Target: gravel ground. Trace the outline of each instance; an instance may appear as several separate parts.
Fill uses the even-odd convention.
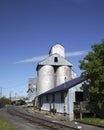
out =
[[[15,125],[19,127],[19,129],[17,130],[48,130],[45,128],[43,128],[37,124],[35,124],[35,125],[31,123],[26,120],[16,116],[11,115],[7,112],[6,108],[2,108],[4,109],[0,109],[0,116],[2,116],[7,120]],[[62,123],[70,126],[73,126],[80,129],[81,130],[104,130],[104,127],[102,128],[95,126],[88,125],[72,121],[67,120],[63,121],[65,120],[62,121],[62,118],[58,117],[60,116],[51,117],[51,118],[44,114],[45,113],[38,112],[31,110],[29,110],[30,114],[31,114],[35,116],[39,116],[40,118],[44,118],[48,120],[56,121],[62,124]],[[20,109],[24,111],[26,109],[22,109],[21,107],[19,108],[18,106],[18,109]]]
[[[56,115],[57,116],[49,117],[48,120],[52,120],[52,121],[67,125],[71,126],[75,128],[78,128],[80,130],[104,130],[104,127],[99,127],[95,125],[95,126],[85,124],[74,121],[69,121],[69,119],[64,116]],[[29,109],[28,111],[31,113],[35,114],[33,115],[38,115],[39,117],[44,118],[44,116],[46,120],[48,116],[43,112],[36,111]]]
[[[37,124],[35,125],[27,121],[26,120],[16,116],[11,115],[7,112],[6,108],[2,108],[1,110],[0,108],[0,116],[1,116],[6,120],[11,123],[17,126],[18,128],[18,130],[47,130],[38,125]]]

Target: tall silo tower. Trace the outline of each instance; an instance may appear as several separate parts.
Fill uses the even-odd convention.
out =
[[[62,65],[58,67],[56,71],[56,86],[57,86],[71,79],[71,70],[69,66]]]
[[[64,52],[65,50],[63,46],[59,44],[57,44],[53,46],[49,52],[49,56],[37,65],[37,73],[38,77],[37,84],[37,95],[41,95],[40,94],[45,92],[46,91],[50,90],[50,89],[59,85],[65,82],[66,81],[70,80],[72,78],[71,75],[71,70],[72,64],[68,61],[65,59],[65,52]]]
[[[38,73],[37,88],[37,95],[38,95],[54,87],[54,70],[53,66],[49,65],[45,64],[47,65],[42,65],[41,63],[39,64],[38,65],[37,69]]]

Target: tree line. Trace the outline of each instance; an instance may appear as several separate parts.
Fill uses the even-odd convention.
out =
[[[101,43],[97,43],[92,45],[91,47],[92,51],[88,52],[88,53],[83,59],[79,61],[80,65],[79,66],[82,71],[81,76],[82,77],[86,78],[87,83],[87,87],[90,95],[90,100],[91,102],[95,102],[96,104],[95,110],[96,109],[101,110],[104,106],[104,40],[102,40]]]

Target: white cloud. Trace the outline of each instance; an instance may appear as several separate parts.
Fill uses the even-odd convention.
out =
[[[31,58],[18,61],[15,63],[22,63],[35,62],[40,61],[46,58],[48,55],[44,55],[42,56],[38,56]]]
[[[44,55],[42,56],[38,56],[31,58],[26,59],[15,62],[18,63],[24,63],[35,62],[40,61],[46,58],[47,56],[48,58],[48,55]],[[67,57],[78,56],[82,55],[87,54],[88,50],[83,50],[85,51],[78,51],[72,52],[68,52],[64,55]]]
[[[73,52],[69,52],[64,55],[67,57],[78,56],[83,55],[88,53],[88,50],[83,50],[85,51],[79,51]]]

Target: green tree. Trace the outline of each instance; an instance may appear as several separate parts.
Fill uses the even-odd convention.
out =
[[[86,78],[88,83],[88,88],[90,95],[90,99],[98,104],[99,108],[104,104],[104,40],[101,41],[103,42],[95,44],[91,46],[92,50],[92,51],[87,54],[83,59],[83,60],[78,61],[80,62],[80,66],[79,66],[81,70],[83,70],[81,74],[81,76]]]
[[[4,102],[6,104],[10,104],[11,103],[10,99],[3,96],[4,97],[0,98],[0,101]]]

